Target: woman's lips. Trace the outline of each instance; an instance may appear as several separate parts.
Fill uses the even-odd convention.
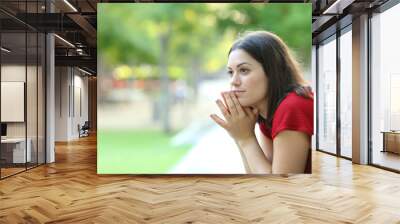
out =
[[[237,96],[238,96],[244,93],[245,92],[247,91],[244,90],[230,90]]]
[[[245,90],[230,90],[233,92],[245,92]]]

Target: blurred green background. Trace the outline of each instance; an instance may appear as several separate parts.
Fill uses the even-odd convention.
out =
[[[311,39],[311,4],[284,3],[278,4],[254,3],[210,3],[206,4],[192,3],[167,4],[147,3],[133,4],[99,3],[98,8],[98,87],[98,173],[171,173],[184,158],[213,125],[208,118],[209,112],[215,112],[214,101],[223,88],[228,86],[228,78],[225,67],[230,46],[240,33],[253,30],[265,30],[275,33],[286,42],[302,65],[305,77],[310,81]],[[220,147],[214,143],[211,147]]]

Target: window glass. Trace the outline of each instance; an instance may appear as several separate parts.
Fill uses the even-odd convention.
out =
[[[340,145],[341,155],[350,158],[352,157],[352,34],[351,30],[341,35],[340,40],[340,107],[341,135],[341,147]]]
[[[319,46],[318,51],[318,69],[319,81],[318,89],[319,87],[318,100],[318,115],[319,113],[318,122],[318,146],[320,150],[326,151],[332,153],[336,153],[336,40],[334,35],[330,41]]]
[[[400,34],[395,28],[400,20],[400,4],[397,5],[382,13],[374,15],[371,20],[372,38],[371,36],[372,44],[371,54],[372,63],[371,86],[372,90],[371,109],[372,123],[371,127],[372,139],[372,163],[393,169],[400,170],[400,102],[399,98],[400,94],[400,64],[398,58],[398,52],[400,52],[400,45],[397,43],[400,38]]]

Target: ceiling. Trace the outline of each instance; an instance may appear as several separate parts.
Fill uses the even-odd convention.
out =
[[[56,66],[62,66],[66,65],[73,66],[78,66],[96,75],[97,65],[96,39],[97,31],[97,0],[47,0],[47,6],[45,0],[40,1],[10,0],[0,0],[0,16],[2,35],[2,45],[13,50],[1,60],[16,63],[22,62],[27,57],[29,64],[29,59],[36,57],[36,51],[41,50],[44,46],[36,43],[36,33],[48,32],[53,32],[58,35],[55,38],[55,60]],[[28,33],[26,41],[25,39],[25,29]],[[30,36],[29,32],[35,33]],[[27,40],[27,45],[24,44]]]
[[[331,35],[336,32],[337,29],[341,29],[352,23],[352,18],[361,14],[362,13],[372,12],[379,7],[390,0],[312,0],[313,9],[312,14],[312,30],[313,44],[315,44]]]

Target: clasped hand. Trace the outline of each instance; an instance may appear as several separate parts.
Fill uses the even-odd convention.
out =
[[[242,107],[242,106],[236,96],[233,92],[222,92],[222,96],[224,100],[225,104],[219,99],[216,102],[225,120],[221,118],[215,114],[211,114],[210,117],[220,126],[226,130],[235,141],[240,141],[245,140],[249,138],[254,137],[254,129],[257,118],[258,112],[256,108],[253,109],[249,107]]]

